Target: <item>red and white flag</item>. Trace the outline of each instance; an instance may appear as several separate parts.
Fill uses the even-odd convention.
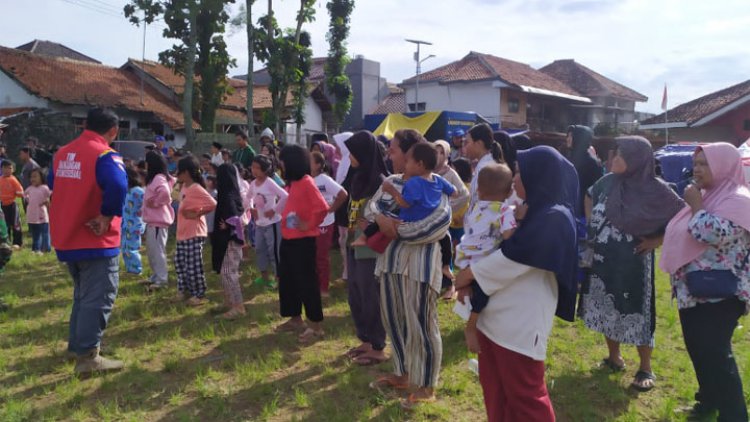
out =
[[[665,111],[667,110],[667,104],[668,100],[667,91],[667,85],[665,84],[664,88],[662,101],[661,105],[661,109]]]

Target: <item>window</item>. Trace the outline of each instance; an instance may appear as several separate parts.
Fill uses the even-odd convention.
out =
[[[509,97],[507,107],[508,105],[508,112],[511,113],[518,113],[520,108],[520,103],[519,99],[515,98],[510,98]]]
[[[408,103],[408,108],[410,112],[418,112],[425,111],[426,109],[426,104],[425,102],[421,102],[417,104],[413,103]]]
[[[746,131],[750,131],[750,119],[745,119],[743,123],[743,130]]]

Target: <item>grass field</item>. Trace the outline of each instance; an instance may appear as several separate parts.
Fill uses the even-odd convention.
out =
[[[440,321],[445,351],[438,401],[411,412],[401,410],[397,395],[383,395],[367,388],[370,380],[392,368],[389,363],[363,369],[340,357],[348,348],[357,344],[348,310],[345,284],[336,284],[325,304],[325,340],[302,348],[291,334],[277,334],[272,330],[279,322],[276,292],[247,287],[255,275],[249,260],[243,264],[243,285],[248,315],[234,322],[218,321],[209,314],[211,306],[196,309],[170,302],[176,291],[174,279],[169,290],[147,295],[134,276],[122,276],[119,295],[103,344],[104,354],[126,361],[125,371],[84,380],[72,375],[74,364],[65,359],[67,325],[72,293],[70,277],[52,255],[36,256],[25,250],[17,253],[0,278],[0,295],[12,308],[0,316],[0,421],[88,420],[167,421],[363,421],[479,421],[485,419],[478,378],[466,368],[470,355],[464,347],[462,325],[446,303],[440,305]],[[696,384],[692,367],[682,341],[676,307],[669,297],[668,279],[661,273],[657,281],[658,298],[657,347],[653,357],[658,386],[651,392],[638,394],[627,388],[638,364],[634,347],[623,348],[629,367],[625,373],[613,374],[597,366],[606,353],[603,339],[580,324],[557,321],[549,347],[546,378],[559,421],[657,421],[684,420],[678,409],[691,404]],[[748,330],[740,326],[735,335],[736,356],[745,380],[750,379],[750,352]],[[217,275],[209,274],[209,298],[216,304],[222,299]],[[333,269],[339,268],[335,252]]]

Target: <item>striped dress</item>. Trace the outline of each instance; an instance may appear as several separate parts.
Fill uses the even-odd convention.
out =
[[[450,202],[444,196],[437,209],[427,219],[399,225],[399,237],[391,242],[384,252],[377,257],[375,272],[380,281],[381,291],[381,313],[385,329],[390,338],[393,351],[394,373],[399,376],[408,373],[411,385],[433,388],[437,385],[442,357],[442,346],[437,317],[437,302],[441,286],[442,276],[441,256],[439,242],[446,234],[451,220]],[[379,190],[370,201],[367,212],[370,216],[380,213],[394,211],[395,205],[389,195],[385,195]],[[398,189],[403,188],[403,180],[400,175],[392,175],[387,179]]]

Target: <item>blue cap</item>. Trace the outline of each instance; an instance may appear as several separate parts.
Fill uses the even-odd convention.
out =
[[[455,137],[461,137],[465,136],[465,131],[462,129],[456,129],[458,130],[454,131],[452,136]]]
[[[155,141],[165,141],[165,137],[160,135],[156,135],[158,136],[155,136]]]

